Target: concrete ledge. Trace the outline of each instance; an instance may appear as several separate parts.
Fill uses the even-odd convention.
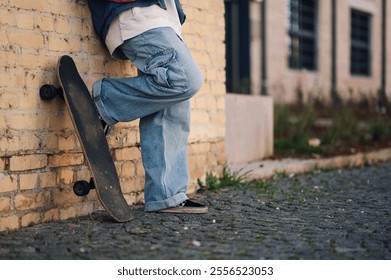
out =
[[[269,178],[280,172],[284,172],[288,174],[298,174],[307,172],[314,169],[337,169],[351,167],[358,167],[368,163],[382,162],[391,160],[391,148],[387,148],[371,152],[363,153],[359,153],[351,155],[333,157],[329,158],[315,159],[308,159],[304,160],[300,159],[266,160],[254,162],[249,164],[242,164],[230,165],[229,167],[231,171],[238,171],[245,172],[250,171],[250,177],[254,179]]]
[[[243,164],[267,158],[273,154],[273,98],[266,96],[257,96],[237,94],[226,94],[226,127],[225,148],[228,164]]]

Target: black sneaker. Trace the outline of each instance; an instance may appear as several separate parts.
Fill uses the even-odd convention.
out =
[[[156,212],[166,213],[179,214],[203,214],[208,213],[208,207],[204,205],[190,200],[186,200],[177,206],[160,210]]]

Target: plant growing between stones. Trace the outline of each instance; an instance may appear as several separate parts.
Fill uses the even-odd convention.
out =
[[[274,193],[274,186],[268,180],[262,179],[252,180],[250,176],[251,171],[243,172],[243,170],[236,171],[232,171],[226,166],[223,167],[222,175],[219,177],[211,172],[206,172],[205,184],[199,179],[197,180],[198,184],[201,189],[205,189],[213,191],[218,191],[226,187],[236,187],[247,186],[252,187],[263,193],[271,195],[275,194]]]
[[[217,191],[225,187],[240,186],[247,185],[250,181],[250,176],[251,171],[249,171],[242,173],[242,170],[232,172],[227,166],[223,167],[222,175],[219,177],[212,173],[214,172],[206,172],[205,184],[199,179],[196,181],[201,189],[206,189],[214,191]]]

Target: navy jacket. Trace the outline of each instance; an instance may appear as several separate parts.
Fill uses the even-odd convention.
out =
[[[88,5],[91,12],[92,19],[94,27],[96,32],[103,42],[104,42],[110,25],[113,20],[118,16],[118,14],[128,9],[135,7],[144,7],[153,5],[157,4],[164,9],[166,9],[166,5],[165,0],[136,0],[135,2],[123,3],[116,3],[105,0],[88,0]],[[179,0],[175,0],[175,2],[181,24],[183,24],[186,18]]]

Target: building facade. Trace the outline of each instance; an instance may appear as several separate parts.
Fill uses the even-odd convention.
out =
[[[391,4],[384,0],[264,0],[242,1],[226,0],[227,40],[227,68],[227,79],[234,82],[227,84],[227,91],[250,93],[255,95],[264,94],[271,95],[276,103],[289,103],[302,100],[318,99],[328,101],[335,99],[351,99],[389,97],[391,90],[391,48],[391,21],[386,18],[391,12]],[[244,38],[238,36],[238,31],[244,32]]]

